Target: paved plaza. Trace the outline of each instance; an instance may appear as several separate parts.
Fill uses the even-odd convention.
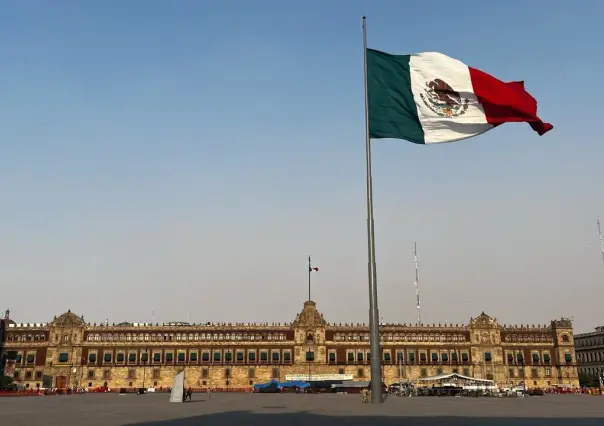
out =
[[[128,395],[106,394],[84,395],[11,398],[0,398],[0,412],[2,423],[8,426],[55,425],[100,426],[191,426],[195,425],[214,426],[251,426],[255,425],[314,426],[333,425],[346,426],[375,425],[396,426],[419,425],[467,426],[490,425],[571,426],[604,425],[604,396],[552,395],[519,399],[483,398],[421,397],[412,398],[390,397],[381,405],[361,404],[359,395],[249,394],[213,394],[209,401],[206,395],[195,394],[191,403],[168,403],[169,394]]]

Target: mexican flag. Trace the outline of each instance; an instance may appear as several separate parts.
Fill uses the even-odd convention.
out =
[[[441,53],[430,52],[408,55],[394,55],[367,48],[367,87],[370,137],[403,139],[419,144],[451,142],[477,136],[501,124],[509,122],[527,122],[540,136],[552,129],[552,124],[542,122],[537,115],[537,102],[524,88],[524,82],[504,82]]]

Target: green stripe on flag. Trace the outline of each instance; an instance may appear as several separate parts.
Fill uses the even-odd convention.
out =
[[[410,73],[410,55],[392,55],[372,49],[367,49],[367,85],[369,105],[369,126],[371,138],[388,138],[403,139],[419,144],[424,144],[424,133],[417,112],[417,108],[411,88]]]

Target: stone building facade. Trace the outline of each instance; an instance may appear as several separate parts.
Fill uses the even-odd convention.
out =
[[[41,386],[44,377],[53,387],[82,386],[137,387],[170,386],[177,372],[185,371],[185,385],[194,387],[241,388],[268,381],[273,378],[281,380],[316,379],[369,380],[370,365],[369,327],[363,324],[343,323],[338,324],[328,323],[312,301],[307,301],[293,322],[284,324],[253,323],[157,324],[123,323],[115,325],[86,323],[83,318],[70,311],[45,324],[10,323],[5,334],[5,350],[15,362],[14,379],[29,388]],[[578,379],[571,321],[564,319],[552,321],[549,326],[505,326],[483,313],[465,325],[440,324],[429,325],[381,324],[381,355],[384,380],[388,384],[400,381],[414,381],[421,377],[454,372],[468,376],[491,379],[502,385],[525,383],[527,387],[567,384],[578,385]]]
[[[596,329],[592,332],[578,334],[574,336],[576,348],[576,353],[578,369],[579,374],[583,374],[587,376],[593,376],[604,375],[604,326],[594,328]]]

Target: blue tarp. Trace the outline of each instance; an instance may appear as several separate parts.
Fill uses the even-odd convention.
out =
[[[307,382],[301,381],[290,381],[286,382],[280,383],[280,387],[283,388],[289,388],[293,387],[304,388],[308,387],[311,385]]]
[[[257,389],[265,388],[272,385],[272,386],[276,385],[279,388],[293,388],[291,387],[305,388],[310,386],[310,384],[306,382],[300,381],[294,381],[280,382],[274,379],[266,383],[256,384],[255,383],[254,388]]]

